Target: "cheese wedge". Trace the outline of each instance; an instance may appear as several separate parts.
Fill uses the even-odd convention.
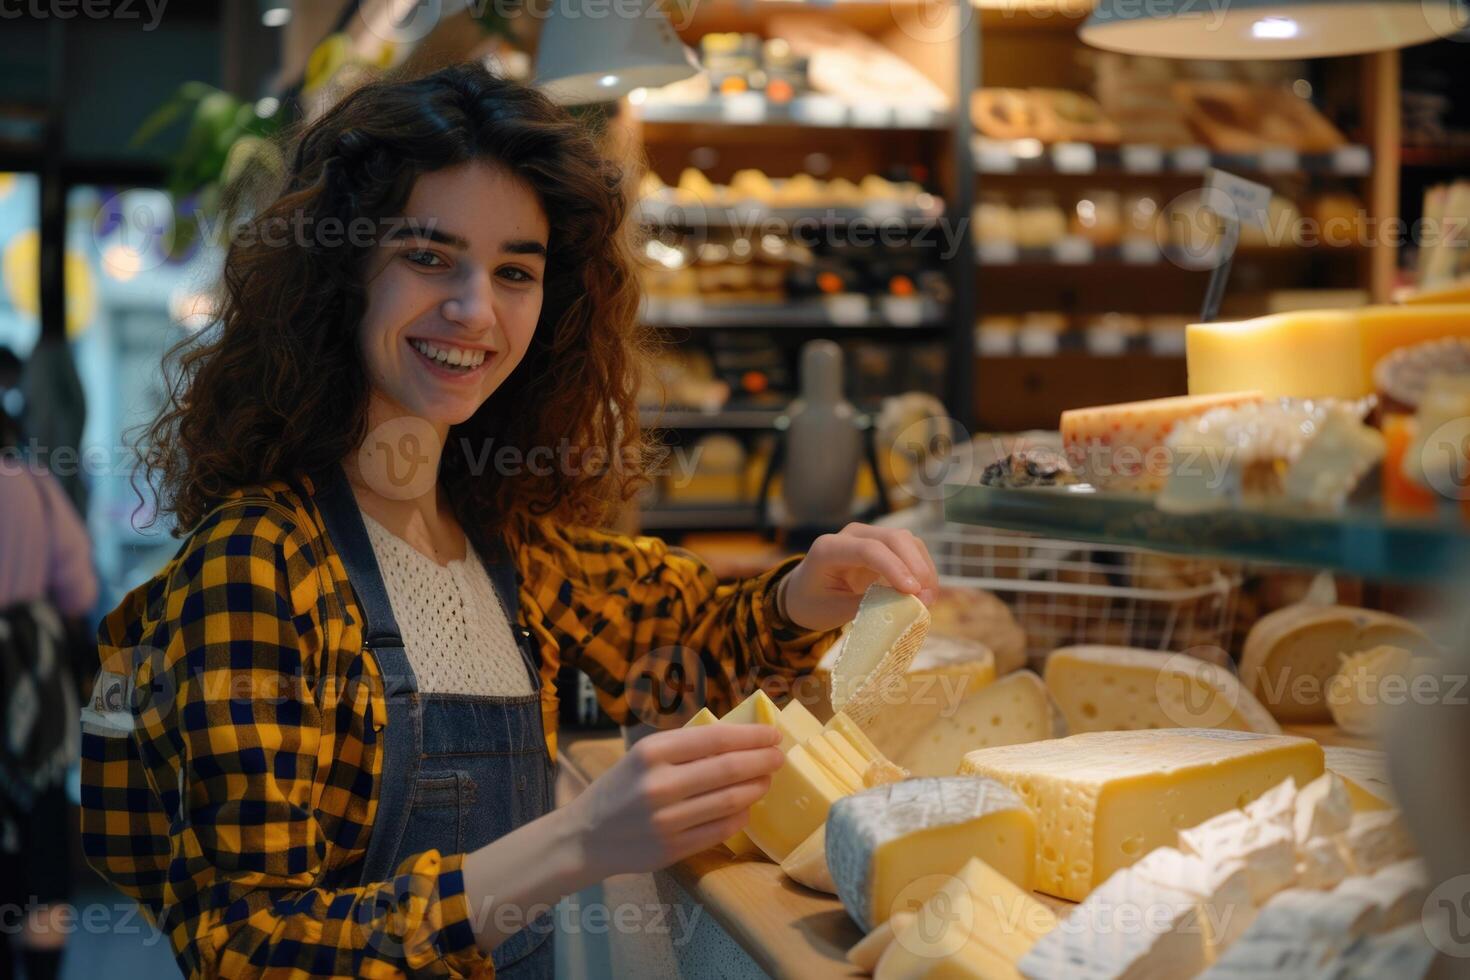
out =
[[[1433,646],[1424,632],[1412,622],[1389,614],[1352,607],[1303,603],[1277,610],[1260,618],[1251,629],[1244,644],[1240,666],[1241,681],[1279,721],[1298,723],[1326,722],[1331,720],[1326,694],[1329,683],[1340,667],[1340,655],[1391,644],[1419,652],[1430,652]]]
[[[1335,887],[1351,874],[1336,840],[1330,837],[1318,837],[1298,846],[1296,874],[1296,887],[1317,890],[1329,890]]]
[[[1016,791],[1036,815],[1038,830],[1036,889],[1058,897],[1079,901],[1115,872],[1130,865],[1154,849],[1175,843],[1180,829],[1192,827],[1216,815],[1249,802],[1288,778],[1305,784],[1323,772],[1323,750],[1311,739],[1198,729],[1088,733],[1030,745],[1016,745],[970,752],[964,758],[960,772],[995,779]]]
[[[833,709],[846,714],[861,726],[878,714],[901,706],[894,693],[923,641],[929,624],[929,611],[918,598],[875,583],[867,589],[843,642],[843,647],[832,668],[829,691]]]
[[[1200,858],[1211,866],[1237,861],[1244,866],[1251,900],[1259,904],[1294,883],[1297,869],[1297,849],[1289,818],[1277,821],[1256,819],[1241,810],[1224,813],[1179,834],[1179,846],[1182,851]]]
[[[994,781],[962,777],[915,779],[878,787],[838,800],[829,815],[826,837],[827,862],[840,897],[853,920],[868,931],[895,912],[923,901],[971,858],[978,857],[1027,888],[1035,858],[1035,819],[1014,792]]]
[[[760,853],[759,849],[742,830],[735,834],[724,842],[724,846],[736,857]],[[719,719],[706,707],[702,707],[683,727],[695,727],[716,723]]]
[[[1299,847],[1304,846],[1312,839],[1340,833],[1348,829],[1352,818],[1352,805],[1345,782],[1338,776],[1329,771],[1302,788],[1295,801],[1292,822],[1294,835]]]
[[[846,740],[855,751],[870,764],[889,761],[886,756],[857,723],[843,712],[838,712],[823,726],[824,731],[836,733]]]
[[[819,731],[816,736],[801,743],[840,787],[849,793],[863,789],[862,776],[826,737],[826,733]]]
[[[803,743],[823,732],[822,723],[799,701],[792,699],[780,711],[780,716],[786,727],[798,743]]]
[[[875,980],[1020,980],[1021,975],[999,955],[976,943],[959,943],[952,948],[925,943],[924,936],[931,926],[922,914],[908,924],[904,930],[896,933],[894,941],[889,944],[874,971]]]
[[[1330,679],[1327,694],[1328,707],[1332,718],[1339,728],[1351,734],[1376,736],[1381,728],[1380,711],[1385,702],[1384,680],[1395,677],[1400,685],[1397,694],[1400,704],[1408,694],[1407,680],[1412,674],[1411,666],[1415,658],[1409,650],[1393,646],[1379,646],[1345,655],[1336,674]]]
[[[1340,894],[1358,895],[1373,903],[1378,911],[1376,932],[1397,928],[1409,922],[1418,920],[1422,913],[1429,891],[1422,865],[1417,860],[1407,860],[1388,866],[1369,876],[1351,877],[1343,881],[1336,891]]]
[[[899,764],[920,776],[954,776],[965,753],[973,750],[1040,740],[1063,734],[1066,730],[1039,676],[1028,670],[1018,670],[959,700],[953,706],[936,712],[893,712],[873,718],[870,727],[874,740]]]
[[[900,911],[868,933],[865,937],[848,950],[845,958],[857,969],[866,973],[872,973],[882,956],[894,939],[896,932],[902,929],[915,917],[916,913]]]
[[[1344,782],[1353,810],[1363,812],[1397,807],[1387,773],[1386,754],[1374,750],[1329,746],[1324,748],[1327,769],[1340,777]]]
[[[1290,889],[1280,893],[1264,906],[1245,933],[1230,946],[1204,976],[1213,980],[1257,980],[1264,977],[1312,977],[1329,975],[1320,972],[1323,967],[1373,928],[1377,912],[1372,903],[1355,896],[1301,889]]]
[[[1187,727],[1212,728],[1278,734],[1281,728],[1256,698],[1243,688],[1230,670],[1186,654],[1173,654],[1122,647],[1082,646],[1057,649],[1046,659],[1045,680],[1049,693],[1064,715],[1069,733]]]
[[[895,934],[902,937],[901,947],[890,954],[882,969],[889,976],[925,975],[926,964],[955,959],[984,965],[981,977],[1018,976],[1016,965],[1040,938],[1058,927],[1054,912],[980,860],[974,858],[924,902],[918,913],[919,925],[909,926],[912,917],[897,912],[893,920],[905,919],[895,927]]]
[[[838,892],[826,865],[825,825],[819,827],[805,840],[788,854],[780,864],[782,871],[796,882],[814,890],[834,895]]]

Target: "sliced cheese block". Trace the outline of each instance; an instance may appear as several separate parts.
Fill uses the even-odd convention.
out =
[[[818,762],[833,780],[848,793],[860,791],[863,787],[861,772],[855,769],[830,741],[825,737],[825,733],[819,731],[817,736],[802,743],[807,750]]]
[[[724,842],[724,846],[732,852],[736,857],[755,854],[760,854],[760,850],[743,831],[735,834]],[[719,719],[706,707],[702,707],[683,727],[695,727],[716,723]]]
[[[1020,973],[1032,980],[1121,980],[1125,978],[1156,978],[1160,980],[1183,980],[1197,976],[1206,965],[1206,950],[1197,897],[1184,889],[1158,884],[1129,867],[1110,876],[1056,929],[1039,939],[1019,964]]]
[[[937,713],[895,712],[875,718],[870,726],[875,741],[899,763],[921,777],[954,775],[967,751],[1047,739],[1065,733],[1065,727],[1040,678],[1030,670],[1019,670],[964,698],[948,709]]]
[[[861,940],[848,950],[846,957],[849,963],[863,972],[872,973],[883,954],[893,941],[897,931],[902,929],[914,918],[916,913],[901,911],[896,913],[871,931]]]
[[[843,712],[837,712],[824,726],[824,730],[840,734],[869,763],[887,761],[887,757],[854,720]]]
[[[1338,727],[1351,734],[1376,735],[1380,730],[1380,709],[1386,703],[1395,703],[1392,694],[1386,699],[1383,685],[1386,678],[1396,678],[1401,685],[1398,691],[1399,704],[1407,694],[1407,680],[1411,675],[1411,667],[1414,657],[1410,650],[1394,646],[1378,646],[1345,655],[1337,672],[1329,681],[1327,700],[1331,717]]]
[[[1432,648],[1427,635],[1410,621],[1386,613],[1351,607],[1302,603],[1271,612],[1254,623],[1245,642],[1240,666],[1242,683],[1281,721],[1298,723],[1331,721],[1325,690],[1341,664],[1339,655],[1391,644],[1426,653]]]
[[[895,934],[895,940],[887,946],[874,971],[875,980],[1020,980],[1021,975],[1003,957],[976,943],[933,944],[924,940],[934,916],[926,916],[921,914]]]
[[[1348,829],[1336,837],[1345,860],[1354,875],[1367,875],[1394,864],[1417,857],[1415,845],[1398,811],[1393,809],[1354,814]]]
[[[1252,900],[1259,904],[1294,883],[1297,865],[1297,849],[1289,820],[1276,821],[1255,819],[1242,811],[1230,811],[1178,834],[1180,849],[1213,865],[1239,861],[1244,866]]]
[[[1134,874],[1150,882],[1189,894],[1194,900],[1198,909],[1198,919],[1205,945],[1205,960],[1212,961],[1249,926],[1257,911],[1257,901],[1253,895],[1250,876],[1245,861],[1231,860],[1215,863],[1173,848],[1158,848],[1121,874]]]
[[[1318,837],[1299,845],[1296,873],[1296,887],[1317,890],[1331,890],[1349,876],[1350,872],[1337,841],[1331,837]]]
[[[1036,844],[1035,819],[1015,793],[995,781],[963,777],[915,779],[878,787],[838,800],[828,819],[826,845],[828,866],[846,909],[865,931],[886,920],[893,912],[921,902],[973,857],[979,857],[1019,884],[1029,888]]]
[[[780,866],[783,872],[795,881],[811,889],[836,896],[837,891],[827,866],[825,843],[825,825],[819,827],[781,861]]]
[[[1078,646],[1054,650],[1047,659],[1044,676],[1048,691],[1063,713],[1069,733],[1185,727],[1214,728],[1280,734],[1280,728],[1267,710],[1242,686],[1230,670],[1189,655],[1109,646]]]
[[[1292,822],[1295,839],[1300,847],[1312,839],[1336,834],[1348,830],[1352,817],[1352,805],[1345,782],[1339,777],[1329,771],[1302,788],[1295,801]]]
[[[1354,811],[1372,811],[1392,808],[1396,805],[1387,773],[1387,761],[1384,752],[1365,749],[1329,746],[1324,748],[1327,769],[1341,778],[1345,784]]]
[[[806,742],[823,731],[822,723],[799,701],[793,699],[780,709],[780,716],[786,727],[798,743]]]
[[[929,611],[918,598],[875,583],[868,588],[844,639],[842,650],[832,667],[830,693],[833,708],[848,715],[857,724],[862,725],[879,713],[900,706],[894,699],[893,689],[898,686],[924,639],[929,623]]]
[[[1178,421],[1191,418],[1217,407],[1237,405],[1260,400],[1261,394],[1248,386],[1228,392],[1199,396],[1182,396],[1063,411],[1060,422],[1063,447],[1069,461],[1083,479],[1100,488],[1154,493],[1163,488],[1173,467],[1163,443]]]
[[[847,790],[833,781],[802,745],[796,745],[787,752],[785,762],[772,777],[768,792],[751,807],[745,834],[772,860],[779,863],[824,822],[831,804],[847,794]]]
[[[1323,753],[1314,741],[1295,737],[1194,729],[1089,733],[1033,744],[988,749],[967,753],[960,768],[963,773],[993,778],[1013,788],[1036,814],[1039,837],[1036,871],[1036,889],[1078,902],[1108,877],[1158,847],[1175,844],[1181,828],[1193,827],[1216,815],[1248,803],[1288,778],[1304,784],[1322,773]]]

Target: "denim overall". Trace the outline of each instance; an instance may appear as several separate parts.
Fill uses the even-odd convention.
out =
[[[544,733],[540,704],[541,683],[531,634],[518,626],[517,578],[502,540],[496,539],[492,552],[478,548],[511,625],[534,689],[532,695],[498,697],[419,692],[361,514],[345,476],[323,485],[316,498],[330,538],[344,564],[365,619],[361,633],[384,681],[388,715],[384,729],[376,816],[357,885],[388,881],[404,859],[433,848],[445,855],[473,851],[554,808],[554,774]],[[546,912],[503,942],[491,956],[498,976],[526,980],[554,977],[553,916]],[[470,908],[471,923],[488,922],[495,909]]]

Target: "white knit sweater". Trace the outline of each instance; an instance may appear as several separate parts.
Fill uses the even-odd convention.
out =
[[[420,693],[490,696],[522,696],[535,693],[503,606],[477,553],[467,542],[466,558],[442,565],[404,541],[365,513],[364,520]]]

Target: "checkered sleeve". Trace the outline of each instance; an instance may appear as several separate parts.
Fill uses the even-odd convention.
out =
[[[146,833],[144,872],[162,880],[153,911],[189,976],[324,976],[487,975],[492,968],[475,946],[458,856],[428,851],[404,860],[391,880],[355,887],[324,887],[345,849],[357,843],[363,828],[346,826],[347,796],[374,797],[379,754],[344,738],[344,732],[372,733],[381,695],[365,683],[338,690],[321,664],[335,655],[324,638],[340,631],[327,629],[319,565],[283,510],[246,504],[213,518],[175,558],[155,628],[138,643],[131,659],[132,748],[117,747],[118,760],[135,753],[144,786],[119,781],[117,766],[94,762],[88,773],[90,860],[126,888],[123,834]],[[145,823],[133,814],[152,809]]]
[[[721,584],[707,563],[691,552],[650,536],[632,536],[541,519],[527,521],[522,528],[521,563],[531,569],[528,597],[555,636],[563,661],[579,667],[595,683],[603,709],[620,724],[642,720],[654,725],[671,717],[684,718],[702,704],[719,714],[751,692],[756,685],[771,686],[770,678],[781,678],[788,685],[811,672],[838,632],[809,632],[780,617],[775,606],[776,585],[801,559],[793,556],[760,575]],[[674,663],[686,678],[703,677],[702,691],[694,692],[695,704],[678,706],[643,697],[639,678],[656,677],[667,683]]]

